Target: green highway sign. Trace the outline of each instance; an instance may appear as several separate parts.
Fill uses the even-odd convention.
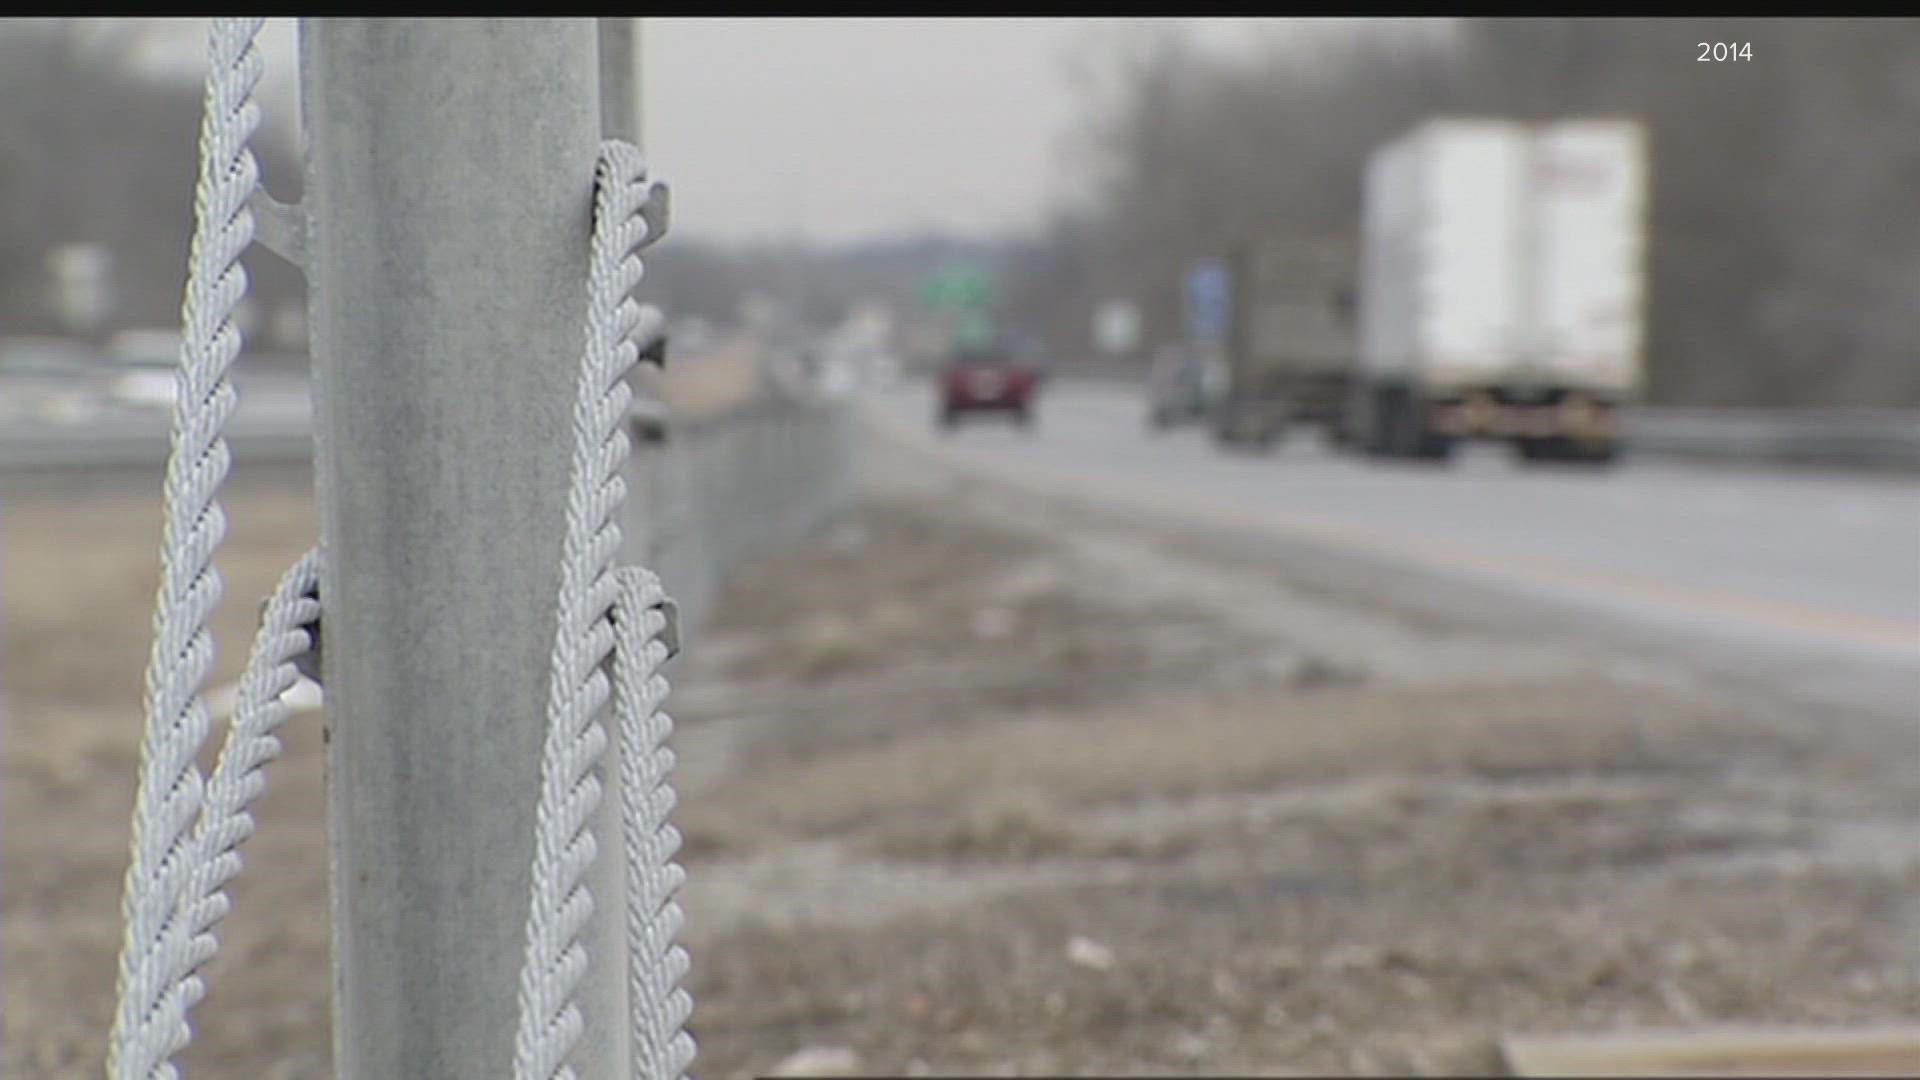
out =
[[[977,266],[957,265],[943,269],[930,277],[924,291],[925,301],[932,307],[953,310],[971,310],[984,308],[990,305],[991,291],[987,273]]]
[[[994,330],[992,320],[984,311],[974,310],[965,310],[957,313],[954,328],[955,341],[960,347],[970,349],[983,349],[991,346],[994,338]]]

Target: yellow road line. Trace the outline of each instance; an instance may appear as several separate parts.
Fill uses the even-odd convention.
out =
[[[1571,587],[1647,601],[1678,611],[1732,618],[1750,623],[1820,634],[1856,643],[1920,652],[1920,622],[1851,613],[1759,597],[1570,562],[1430,538],[1414,538],[1320,516],[1262,510],[1208,497],[1077,475],[1043,465],[1023,463],[1016,469],[995,468],[945,445],[931,435],[877,408],[866,408],[867,416],[889,435],[1039,495],[1093,496],[1104,501],[1153,509],[1188,519],[1261,532],[1289,539],[1303,539],[1450,571],[1473,571],[1554,586]]]

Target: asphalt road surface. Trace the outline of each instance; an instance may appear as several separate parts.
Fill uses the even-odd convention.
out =
[[[1523,466],[1498,447],[1473,447],[1446,466],[1368,461],[1330,453],[1312,432],[1302,432],[1268,455],[1222,451],[1200,428],[1149,431],[1141,392],[1130,387],[1060,382],[1046,388],[1032,431],[986,416],[943,435],[935,426],[933,388],[910,381],[872,396],[872,415],[884,431],[957,461],[1039,490],[1145,510],[1365,567],[1431,605],[1506,613],[1738,679],[1786,702],[1920,725],[1920,482],[1913,479],[1629,460],[1609,471]]]

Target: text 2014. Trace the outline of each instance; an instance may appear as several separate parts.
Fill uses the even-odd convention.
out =
[[[1752,48],[1750,43],[1712,43],[1700,42],[1697,46],[1701,51],[1696,60],[1700,62],[1752,61]]]

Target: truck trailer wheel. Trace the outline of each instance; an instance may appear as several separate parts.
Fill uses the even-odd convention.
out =
[[[1375,406],[1374,431],[1378,447],[1376,453],[1381,457],[1404,459],[1421,457],[1425,442],[1425,433],[1411,394],[1398,389],[1381,391]]]
[[[1594,468],[1607,468],[1616,464],[1620,456],[1620,447],[1617,439],[1598,442],[1574,443],[1567,448],[1567,456],[1564,460]]]
[[[1447,435],[1434,433],[1423,429],[1417,435],[1416,449],[1413,456],[1421,460],[1443,463],[1451,462],[1457,443],[1456,439]]]
[[[1271,452],[1277,448],[1285,441],[1289,428],[1288,421],[1276,419],[1268,423],[1260,430],[1259,445],[1263,452]]]
[[[1386,391],[1370,390],[1350,404],[1345,423],[1351,447],[1368,458],[1387,458],[1391,453],[1391,427],[1393,420],[1390,394]]]
[[[1595,464],[1605,466],[1613,466],[1619,463],[1622,456],[1620,442],[1613,440],[1589,449],[1589,460]]]
[[[1451,459],[1458,440],[1453,436],[1432,430],[1426,423],[1422,401],[1405,389],[1381,391],[1376,403],[1370,452],[1385,457],[1421,461],[1445,462]]]
[[[1343,413],[1328,420],[1325,427],[1326,438],[1329,445],[1336,450],[1347,450],[1355,448],[1357,440],[1350,421]]]
[[[1526,438],[1516,440],[1516,447],[1522,460],[1529,463],[1548,463],[1597,467],[1606,467],[1615,463],[1619,456],[1619,444],[1616,439],[1599,442],[1580,442],[1560,436]]]
[[[1224,451],[1231,451],[1238,448],[1242,440],[1242,434],[1239,424],[1239,417],[1229,406],[1216,413],[1212,419],[1211,430],[1215,444]]]
[[[1257,434],[1250,434],[1234,431],[1216,432],[1218,445],[1226,452],[1239,454],[1266,453],[1270,448],[1270,442]]]

